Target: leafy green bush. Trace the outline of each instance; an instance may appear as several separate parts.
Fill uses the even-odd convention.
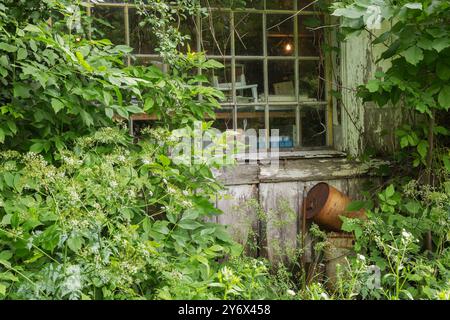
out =
[[[55,149],[62,150],[75,138],[94,132],[99,127],[115,124],[113,120],[120,118],[128,119],[130,114],[147,112],[155,115],[161,120],[160,125],[172,128],[198,120],[218,106],[217,97],[223,97],[222,93],[212,88],[198,85],[206,81],[204,77],[192,75],[189,71],[200,67],[205,69],[214,68],[221,65],[214,61],[207,61],[201,53],[191,53],[185,56],[178,55],[170,72],[164,75],[158,68],[126,67],[124,61],[132,49],[124,45],[114,46],[109,40],[89,38],[89,32],[93,32],[89,17],[83,14],[85,9],[73,1],[56,0],[38,1],[20,1],[0,0],[0,142],[3,148],[52,154]],[[196,98],[201,94],[204,98],[201,102]]]
[[[353,260],[353,266],[344,278],[357,277],[360,284],[351,288],[353,294],[367,298],[410,299],[436,299],[448,297],[450,286],[450,262],[449,237],[450,223],[448,214],[450,193],[449,182],[444,189],[433,189],[426,185],[421,185],[413,180],[402,188],[401,192],[396,192],[393,184],[378,195],[379,205],[368,212],[369,221],[365,222],[344,218],[343,230],[355,233],[356,239],[355,251],[364,254]],[[368,288],[367,283],[368,268],[374,265],[379,268],[381,276],[379,286]],[[423,250],[424,236],[429,229],[433,230],[434,252]],[[358,270],[362,271],[360,277],[358,277]]]
[[[204,290],[211,283],[219,265],[215,260],[227,254],[235,255],[240,253],[240,247],[233,243],[223,226],[202,221],[206,218],[219,213],[209,201],[210,194],[220,188],[212,178],[205,175],[202,165],[188,167],[175,165],[164,155],[169,144],[161,144],[167,133],[161,130],[157,131],[139,147],[132,145],[128,136],[115,129],[104,129],[90,136],[77,139],[74,151],[65,150],[54,155],[60,165],[51,165],[41,156],[34,153],[20,154],[14,151],[2,153],[0,170],[0,248],[0,264],[1,294],[11,298],[102,298],[113,299],[154,297],[169,283],[176,279],[201,284]]]

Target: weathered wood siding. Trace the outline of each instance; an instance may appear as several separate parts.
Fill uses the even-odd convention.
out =
[[[361,155],[368,146],[379,151],[392,151],[398,148],[395,141],[395,130],[403,123],[408,116],[407,112],[399,107],[388,105],[382,108],[370,103],[363,103],[361,99],[357,97],[357,88],[372,79],[377,71],[386,70],[390,62],[381,63],[377,61],[384,49],[383,45],[372,46],[371,42],[375,39],[369,33],[364,32],[357,36],[350,37],[345,41],[340,43],[341,52],[339,61],[335,62],[334,68],[339,71],[339,76],[341,83],[342,100],[340,105],[341,119],[335,119],[335,148],[354,156]],[[386,31],[390,26],[383,24],[382,29],[373,31],[374,34],[379,35]]]
[[[217,206],[225,213],[215,219],[219,223],[227,225],[235,240],[244,245],[247,253],[253,256],[263,256],[275,263],[279,262],[288,263],[295,259],[298,261],[301,250],[301,210],[304,187],[307,192],[319,182],[326,182],[354,199],[361,199],[364,185],[371,181],[377,183],[381,178],[371,176],[367,167],[360,163],[343,159],[300,159],[280,162],[280,167],[278,171],[265,165],[241,165],[237,167],[217,172],[217,176],[227,185],[227,190],[217,198]],[[307,261],[311,260],[311,238],[307,235],[305,248]]]

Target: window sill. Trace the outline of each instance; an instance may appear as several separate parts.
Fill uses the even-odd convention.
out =
[[[270,151],[257,154],[253,153],[239,154],[235,157],[238,163],[242,163],[250,161],[267,161],[275,159],[284,160],[310,159],[325,158],[344,158],[347,156],[346,153],[329,148],[316,149],[312,148],[303,150],[299,150],[285,151],[281,150],[277,153],[273,154],[272,155]]]

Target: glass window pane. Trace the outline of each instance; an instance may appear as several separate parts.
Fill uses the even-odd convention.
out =
[[[264,96],[264,86],[263,65],[263,61],[241,61],[237,60],[235,65],[236,79],[235,87],[236,89],[237,103],[255,103],[261,100],[259,99]],[[227,60],[225,61],[219,61],[226,66],[221,69],[208,70],[206,74],[212,86],[217,88],[225,94],[227,103],[232,101],[232,86],[231,61]]]
[[[294,8],[294,2],[297,0],[269,0],[267,1],[266,2],[266,8],[268,9],[287,10],[293,10]]]
[[[231,55],[231,36],[230,17],[230,13],[226,12],[214,10],[210,12],[209,16],[202,19],[202,47],[203,51],[205,51],[207,55]]]
[[[295,61],[269,61],[268,66],[269,94],[269,102],[277,102],[281,101],[286,102],[296,102],[297,100],[295,96],[295,74],[294,70],[295,66]]]
[[[142,57],[135,57],[131,59],[131,64],[135,66],[154,66],[164,72],[165,68],[164,69],[164,65],[161,60],[156,58]]]
[[[196,18],[194,17],[188,17],[187,19],[182,21],[180,25],[179,31],[182,36],[187,36],[190,38],[186,40],[185,40],[183,44],[178,47],[178,51],[185,53],[188,51],[188,45],[190,48],[191,52],[196,52],[198,51],[197,44],[197,31],[199,30],[199,26],[197,24]]]
[[[291,56],[295,54],[294,35],[294,19],[289,15],[267,15],[267,48],[269,56]]]
[[[260,130],[265,129],[265,106],[238,106],[237,113],[237,121],[238,141],[240,141],[246,145],[246,151],[250,150],[252,152],[257,152],[258,147],[265,148],[265,145],[260,146],[261,143],[263,143],[265,138],[263,133],[263,140],[258,139],[260,136]],[[243,141],[242,136],[238,135],[245,135],[245,141]]]
[[[235,13],[235,48],[236,55],[242,55],[246,56],[251,55],[263,55],[263,43],[262,14]]]
[[[297,1],[298,10],[302,10],[300,9],[307,7],[304,11],[313,11],[318,8],[316,6],[316,5],[314,2],[314,0],[297,0]],[[311,4],[312,3],[314,4]]]
[[[122,45],[126,43],[125,39],[124,16],[124,8],[116,7],[112,8],[108,7],[94,7],[90,10],[92,10],[93,23],[93,37],[98,39],[102,38],[106,38],[110,39],[113,44],[118,45]]]
[[[236,63],[236,94],[238,103],[255,103],[261,101],[264,96],[264,82],[263,61],[241,61],[237,60]]]
[[[271,144],[273,148],[277,142],[280,149],[290,149],[294,148],[298,146],[297,138],[296,113],[296,106],[270,106],[270,129],[271,135],[274,134],[272,130],[277,129],[279,130],[279,134],[278,143],[275,136],[271,136]]]
[[[301,110],[302,136],[302,147],[311,147],[326,146],[326,138],[327,132],[325,107],[317,106],[319,107],[302,107]]]
[[[217,110],[216,113],[216,118],[212,126],[212,127],[221,131],[222,132],[224,132],[228,130],[234,130],[233,125],[233,108],[231,107],[224,107],[222,108]]]
[[[225,100],[220,102],[232,102],[232,85],[231,80],[232,82],[231,71],[231,60],[220,61],[224,66],[224,68],[207,70],[208,71],[204,71],[205,76],[208,78],[210,85],[223,92],[225,96]]]
[[[129,11],[130,37],[130,46],[134,48],[134,53],[139,54],[152,54],[156,53],[157,39],[151,29],[148,25],[143,26],[139,25],[143,22],[143,17],[139,14],[137,10],[130,8]]]
[[[299,26],[299,56],[321,56],[321,49],[324,38],[323,29],[321,26],[324,26],[323,17],[321,16],[299,16],[298,20]]]
[[[200,2],[202,6],[202,7],[221,8],[234,8],[232,9],[241,8],[246,8],[263,9],[264,7],[264,0],[247,0],[243,1],[239,0],[201,0]]]
[[[324,71],[324,67],[322,62],[318,60],[314,61],[299,61],[299,97],[301,101],[309,101],[314,100],[321,101],[325,100],[325,92]]]

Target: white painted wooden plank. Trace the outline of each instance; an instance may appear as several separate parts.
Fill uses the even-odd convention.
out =
[[[265,226],[263,235],[265,244],[264,252],[271,262],[276,264],[279,262],[290,263],[295,257],[296,251],[298,248],[298,236],[299,232],[298,228],[299,198],[298,182],[289,182],[287,183],[278,183],[260,184],[260,203],[265,214]]]
[[[234,240],[238,242],[244,246],[248,255],[256,256],[257,252],[259,233],[259,227],[257,214],[258,200],[258,190],[257,185],[242,185],[238,186],[231,186],[224,192],[219,195],[217,202],[217,208],[221,209],[224,213],[221,215],[217,216],[217,223],[227,226]]]

